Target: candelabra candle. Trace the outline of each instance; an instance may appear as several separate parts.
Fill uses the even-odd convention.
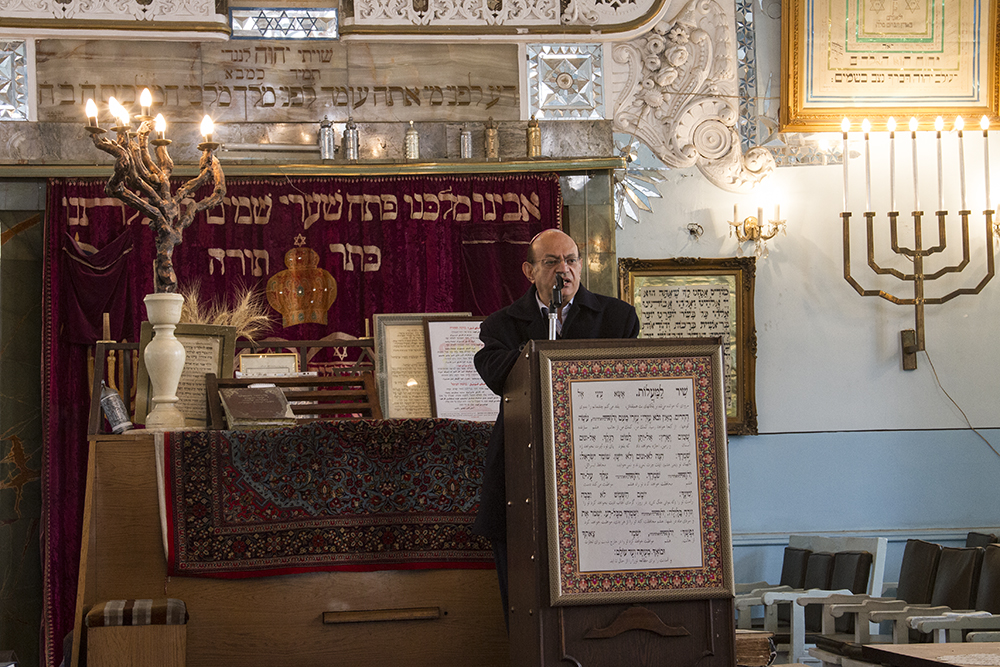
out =
[[[889,186],[890,192],[890,211],[896,211],[895,188],[895,143],[894,136],[896,125],[894,118],[890,117],[887,123],[889,133],[890,155],[889,154],[890,180]]]
[[[866,212],[872,212],[871,193],[871,179],[870,156],[870,143],[869,139],[870,127],[870,123],[867,118],[863,120],[862,127],[864,135],[865,149],[865,166],[866,188]]]
[[[148,88],[144,88],[140,96],[140,101],[141,115],[143,120],[150,118],[150,112],[152,101],[152,97]]]
[[[165,140],[165,134],[166,122],[162,114],[157,114],[154,121],[154,126],[157,133],[157,138],[160,142]]]
[[[90,127],[99,128],[98,117],[98,110],[96,104],[92,99],[88,99],[85,106],[85,112],[89,120]]]
[[[843,193],[844,197],[843,208],[844,213],[848,211],[849,191],[848,185],[849,181],[848,168],[849,159],[848,138],[848,132],[850,127],[850,123],[848,119],[844,118],[841,125],[843,140],[843,147],[842,151],[843,161],[843,178],[844,184]]]
[[[918,171],[916,131],[918,124],[915,117],[911,117],[909,123],[909,127],[911,135],[912,151],[913,192],[914,207],[913,211],[920,211],[919,202]]]
[[[985,192],[986,200],[985,210],[991,210],[990,175],[989,147],[988,146],[988,131],[990,123],[988,118],[984,115],[981,120],[981,126],[983,133],[984,161]]]
[[[957,131],[958,141],[959,170],[960,182],[960,194],[961,210],[967,210],[966,185],[964,150],[964,140],[963,136],[964,122],[960,115],[955,120],[955,127]]]
[[[935,119],[935,127],[937,143],[937,169],[938,191],[938,211],[944,211],[943,174],[943,160],[942,141],[943,119],[940,115]]]
[[[207,115],[204,115],[200,128],[201,129],[201,133],[205,138],[205,144],[212,144],[212,136],[214,129],[214,125],[211,118]]]

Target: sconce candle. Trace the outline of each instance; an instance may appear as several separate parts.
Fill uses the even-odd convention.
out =
[[[963,136],[964,122],[961,116],[957,116],[955,122],[955,129],[957,130],[958,140],[959,171],[960,181],[960,194],[961,210],[967,210],[966,189],[965,167],[964,160],[964,141]]]
[[[162,114],[157,114],[157,115],[154,121],[154,126],[157,133],[157,139],[161,140],[161,141],[165,139],[165,131],[166,123],[165,119]]]
[[[915,117],[911,117],[909,123],[909,127],[911,135],[912,147],[913,191],[914,206],[913,211],[920,211],[919,201],[918,170],[916,132],[918,123]]]
[[[942,141],[943,119],[940,115],[935,119],[935,127],[937,143],[937,169],[938,191],[938,211],[944,211],[943,174],[943,160]]]
[[[988,145],[988,133],[990,122],[987,116],[983,115],[981,119],[981,127],[983,132],[984,162],[985,189],[986,201],[985,210],[991,210],[990,175],[989,150]]]
[[[849,194],[848,185],[849,178],[848,173],[849,152],[848,145],[848,134],[850,127],[850,122],[846,117],[842,120],[841,127],[843,139],[843,148],[842,152],[843,160],[844,199],[843,206],[843,211],[847,213],[848,209]]]
[[[868,119],[864,119],[862,123],[862,129],[864,134],[865,148],[865,165],[866,187],[866,212],[872,212],[871,193],[871,179],[870,156],[870,146],[869,135],[871,127]]]
[[[887,122],[889,132],[890,154],[889,158],[890,174],[890,181],[889,185],[890,193],[890,211],[896,211],[895,188],[895,148],[894,135],[896,127],[896,123],[893,117],[890,117]]]

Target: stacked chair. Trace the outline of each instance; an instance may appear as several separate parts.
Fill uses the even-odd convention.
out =
[[[861,658],[861,645],[877,643],[902,643],[967,639],[970,631],[1000,631],[1000,544],[991,544],[985,547],[950,548],[919,540],[909,540],[905,547],[896,595],[892,598],[871,599],[865,596],[832,596],[825,599],[802,599],[797,602],[802,606],[821,605],[821,634],[806,637],[816,645],[808,653],[826,666],[837,665],[848,667],[865,663]],[[872,623],[886,629],[882,633],[871,635]],[[843,621],[848,618],[854,619],[853,631],[848,631]],[[992,639],[996,635],[983,635],[979,639]]]
[[[885,538],[809,538],[817,550],[805,548],[805,542],[794,535],[784,553],[781,578],[778,584],[772,585],[762,582],[738,585],[735,603],[738,627],[744,629],[757,628],[770,632],[779,651],[787,652],[789,662],[800,662],[806,654],[806,633],[821,631],[821,613],[819,608],[807,609],[798,601],[808,598],[821,599],[835,594],[850,595],[871,592],[872,581],[877,581],[877,591],[881,589],[882,573],[884,566]],[[824,551],[818,549],[860,545],[872,547],[876,554],[860,549]],[[753,609],[763,607],[763,619],[752,619]]]

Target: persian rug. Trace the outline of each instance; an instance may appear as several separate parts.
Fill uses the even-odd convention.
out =
[[[494,567],[489,540],[472,534],[491,423],[436,419],[392,420],[324,421],[293,427],[254,431],[187,431],[164,434],[164,499],[167,521],[168,573],[174,575],[238,578],[314,571]]]

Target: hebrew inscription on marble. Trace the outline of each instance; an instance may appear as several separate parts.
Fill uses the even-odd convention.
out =
[[[104,109],[110,96],[137,112],[140,92],[147,86],[153,94],[153,106],[171,122],[199,122],[206,113],[218,122],[317,122],[325,117],[340,123],[351,117],[360,122],[369,121],[515,120],[519,117],[517,45],[496,44],[487,49],[474,45],[421,44],[419,49],[409,49],[406,64],[398,62],[400,47],[380,44],[240,41],[223,43],[144,43],[140,51],[133,42],[40,40],[36,52],[39,120],[45,122],[85,122],[82,105],[91,97]]]

